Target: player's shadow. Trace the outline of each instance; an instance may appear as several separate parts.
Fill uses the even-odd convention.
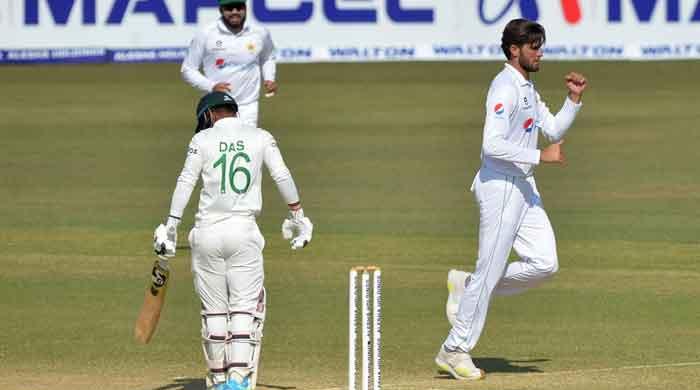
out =
[[[493,373],[539,373],[544,372],[533,363],[540,363],[549,361],[551,359],[538,359],[516,360],[510,360],[503,358],[497,358],[487,357],[485,358],[474,358],[473,361],[476,366],[484,370],[486,374]],[[437,378],[449,378],[450,376],[446,373],[440,372]]]
[[[485,358],[475,358],[473,359],[476,366],[481,368],[488,373],[488,372],[509,373],[539,373],[543,372],[535,363],[547,362],[551,359],[542,358],[538,359],[516,360],[511,360],[503,358],[497,358],[487,357]]]
[[[151,390],[204,390],[206,386],[204,379],[200,378],[178,378],[174,379],[172,383],[157,387]]]
[[[200,378],[177,378],[172,383],[165,385],[152,389],[153,390],[205,390],[205,380]],[[284,386],[260,383],[255,387],[260,389],[283,390],[296,390],[297,388],[293,386]]]
[[[161,386],[157,387],[151,390],[201,390],[205,389],[205,380],[201,378],[177,378],[172,381],[174,382]]]

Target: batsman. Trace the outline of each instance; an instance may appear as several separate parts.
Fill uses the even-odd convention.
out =
[[[197,181],[201,177],[202,187],[194,226],[188,237],[191,250],[194,287],[201,301],[201,332],[204,357],[208,368],[207,389],[224,390],[246,390],[255,388],[266,312],[266,293],[264,287],[263,252],[265,241],[255,220],[262,207],[261,181],[263,164],[267,168],[289,210],[289,214],[282,224],[283,237],[290,240],[293,251],[305,247],[311,240],[313,228],[311,221],[304,215],[296,185],[273,136],[265,130],[248,125],[239,118],[237,102],[228,93],[214,91],[202,97],[196,109],[197,125],[194,136],[190,142],[184,166],[177,180],[165,226],[167,234],[162,243],[156,234],[155,249],[161,255],[171,257],[175,255],[178,225]]]

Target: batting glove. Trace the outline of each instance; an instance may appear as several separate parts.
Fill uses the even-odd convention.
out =
[[[165,226],[167,231],[167,236],[168,240],[172,242],[175,247],[177,244],[177,230],[178,226],[180,223],[180,219],[175,217],[169,216],[168,218]]]
[[[162,259],[166,259],[175,256],[176,248],[176,244],[168,238],[168,230],[165,225],[161,224],[155,229],[154,235],[154,250],[158,257]]]
[[[308,217],[304,217],[303,209],[290,210],[289,214],[282,224],[282,234],[284,239],[290,240],[292,250],[303,248],[311,241],[313,229],[313,225]]]

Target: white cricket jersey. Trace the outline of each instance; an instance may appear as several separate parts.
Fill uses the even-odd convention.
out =
[[[483,133],[482,154],[482,166],[504,174],[515,176],[531,176],[540,159],[540,152],[538,148],[538,132],[542,132],[549,142],[557,142],[561,140],[573,121],[582,104],[576,104],[567,97],[561,109],[556,115],[552,115],[547,106],[541,99],[532,82],[528,80],[507,62],[505,68],[494,78],[489,89],[486,104],[486,117]]]
[[[198,210],[195,217],[195,227],[203,227],[216,223],[235,215],[255,217],[260,213],[262,206],[262,197],[261,184],[263,163],[267,167],[283,198],[288,204],[299,203],[299,196],[291,174],[284,162],[275,140],[270,133],[262,129],[249,126],[237,118],[225,118],[217,121],[213,127],[199,132],[191,140],[183,169],[177,181],[171,204],[170,216],[181,217],[200,174],[203,180]]]
[[[244,28],[237,34],[232,33],[226,26],[220,17],[216,22],[211,23],[197,33],[191,42],[187,55],[182,63],[181,72],[184,80],[194,87],[206,92],[211,92],[214,85],[219,82],[230,82],[230,93],[239,105],[249,104],[258,100],[261,83],[261,67],[264,80],[275,80],[276,67],[275,48],[269,32],[265,28],[245,23]],[[199,71],[201,66],[203,74]]]

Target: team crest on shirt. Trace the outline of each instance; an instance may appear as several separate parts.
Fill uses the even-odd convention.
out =
[[[497,103],[494,107],[494,112],[498,115],[500,115],[504,113],[504,105],[501,103]]]
[[[249,42],[246,46],[247,50],[250,52],[254,52],[255,50],[255,44],[253,42]]]
[[[533,130],[534,126],[534,121],[532,118],[528,118],[523,124],[523,128],[525,131],[526,132],[530,132]]]
[[[214,42],[214,46],[210,49],[214,52],[221,52],[225,50],[225,49],[223,46],[223,41],[221,40],[217,40]]]

